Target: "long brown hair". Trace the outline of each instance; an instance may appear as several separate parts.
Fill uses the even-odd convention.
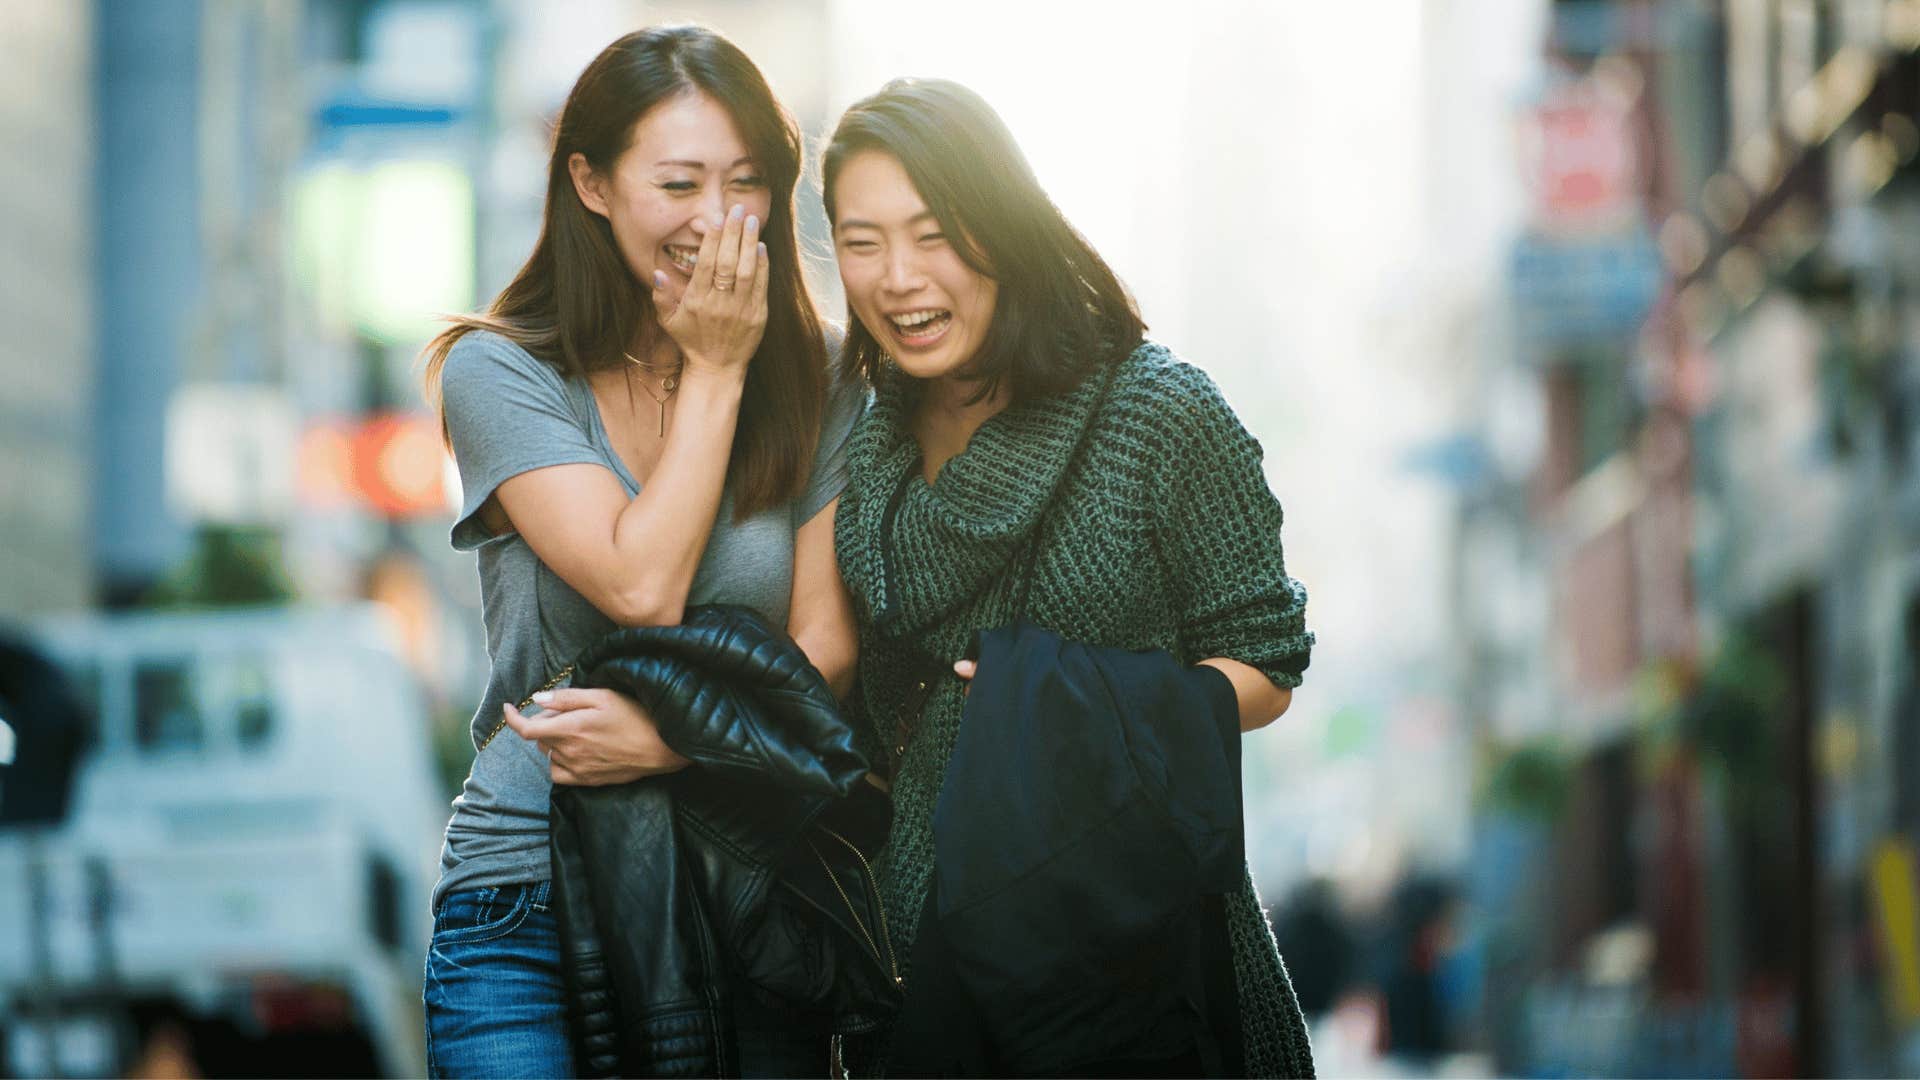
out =
[[[845,163],[860,152],[876,149],[897,159],[963,262],[999,285],[993,319],[970,366],[981,384],[976,400],[992,395],[1004,380],[1012,402],[1064,392],[1099,365],[1121,360],[1139,344],[1146,327],[1123,283],[1045,193],[1006,126],[986,101],[968,88],[947,80],[902,78],[850,107],[840,120],[822,157],[823,195],[829,224],[837,223],[835,184]],[[842,356],[844,364],[874,382],[887,353],[849,307],[848,330]]]
[[[440,408],[439,382],[448,354],[462,336],[477,329],[500,333],[570,378],[617,366],[638,330],[657,319],[648,285],[638,282],[618,250],[608,221],[581,204],[567,162],[580,152],[597,173],[607,173],[630,144],[636,125],[657,103],[691,90],[710,96],[730,114],[771,191],[771,209],[761,231],[769,257],[768,316],[762,340],[749,368],[728,470],[738,520],[796,497],[806,482],[824,408],[826,360],[820,321],[800,268],[793,199],[804,150],[800,130],[751,60],[727,38],[705,27],[681,25],[645,28],[614,41],[586,67],[570,92],[555,127],[541,234],[525,264],[484,313],[459,316],[423,350],[428,399]]]

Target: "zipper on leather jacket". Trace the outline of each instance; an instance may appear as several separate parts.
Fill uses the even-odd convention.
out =
[[[816,849],[814,853],[831,882],[847,907],[851,918],[865,939],[877,963],[884,964],[897,989],[903,989],[903,980],[900,976],[888,926],[885,905],[869,862],[857,846],[835,831],[823,825],[819,829],[854,853],[861,866],[865,877],[864,884],[873,898],[878,920],[878,940],[858,913],[851,899],[825,859]]]

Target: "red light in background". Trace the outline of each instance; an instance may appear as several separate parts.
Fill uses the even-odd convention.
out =
[[[351,462],[353,486],[358,496],[376,511],[388,517],[407,517],[444,512],[448,503],[443,484],[445,454],[434,419],[423,415],[393,413],[376,416],[362,423],[351,438]]]

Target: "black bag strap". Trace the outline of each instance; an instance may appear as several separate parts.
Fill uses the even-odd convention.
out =
[[[1060,495],[1076,474],[1118,376],[1115,366],[1111,364],[1094,376],[1103,379],[1085,424],[1079,432],[1059,481],[1042,510],[1017,561],[1012,621],[1025,621],[1038,560],[1057,524]],[[954,676],[949,662],[915,648],[913,682],[899,708],[892,745],[886,748],[888,787],[898,770],[927,704],[942,679]]]
[[[1099,374],[1104,380],[1097,393],[1086,422],[1078,435],[1060,479],[1035,524],[1021,558],[1012,617],[1014,621],[1026,620],[1029,596],[1036,573],[1038,559],[1058,524],[1058,505],[1063,491],[1077,473],[1082,460],[1117,378],[1117,372],[1112,365]]]

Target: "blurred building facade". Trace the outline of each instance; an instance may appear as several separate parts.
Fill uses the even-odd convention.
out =
[[[8,237],[0,252],[0,319],[8,328],[0,344],[0,462],[0,612],[59,610],[86,604],[91,592],[90,506],[96,325],[92,285],[94,260],[93,11],[87,4],[23,4],[0,8],[0,99],[18,105],[0,112],[0,233]]]
[[[1478,600],[1460,660],[1468,710],[1481,732],[1482,798],[1474,864],[1487,982],[1483,1029],[1503,1068],[1612,1074],[1795,1075],[1909,1073],[1920,1067],[1914,897],[1917,593],[1920,551],[1914,470],[1920,252],[1919,4],[1772,0],[1667,4],[1585,1],[1555,4],[1547,51],[1556,73],[1523,118],[1536,218],[1511,255],[1511,353],[1482,374],[1488,385],[1520,384],[1539,431],[1531,467],[1490,476],[1461,506],[1456,567],[1460,595]],[[1484,416],[1487,445],[1509,438],[1513,418]]]

